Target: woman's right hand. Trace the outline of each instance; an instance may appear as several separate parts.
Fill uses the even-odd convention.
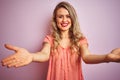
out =
[[[19,67],[24,66],[32,62],[32,56],[26,49],[22,48],[21,48],[7,44],[5,44],[5,47],[10,50],[13,50],[15,53],[13,55],[9,56],[6,58],[2,60],[2,62],[3,66],[12,67]]]

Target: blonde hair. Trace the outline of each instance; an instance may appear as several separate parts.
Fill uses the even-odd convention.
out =
[[[81,37],[83,37],[83,34],[81,33],[79,24],[76,12],[72,5],[71,5],[67,2],[63,2],[65,1],[61,2],[55,7],[53,14],[52,23],[52,34],[54,41],[53,40],[54,44],[53,50],[54,49],[56,49],[59,44],[59,41],[62,39],[59,28],[58,28],[56,20],[56,14],[58,9],[63,8],[64,8],[69,12],[72,23],[71,27],[72,26],[71,28],[70,26],[69,33],[69,37],[72,44],[71,45],[71,49],[75,51],[76,49],[78,53],[79,47],[79,42]]]

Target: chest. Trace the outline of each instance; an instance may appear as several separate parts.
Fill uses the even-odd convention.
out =
[[[70,47],[71,44],[69,39],[62,39],[59,43],[61,47],[66,48]]]

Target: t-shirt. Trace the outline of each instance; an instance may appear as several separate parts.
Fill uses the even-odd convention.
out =
[[[82,72],[81,61],[81,56],[75,53],[71,54],[71,49],[69,47],[63,48],[62,46],[58,46],[58,48],[54,51],[55,52],[51,51],[49,61],[48,72],[47,76],[47,80],[84,80]],[[44,42],[45,42],[49,43],[52,47],[53,45],[53,40],[52,36],[48,35],[47,35],[44,40]],[[86,38],[82,38],[81,40],[80,38],[80,45],[87,44],[87,40]]]

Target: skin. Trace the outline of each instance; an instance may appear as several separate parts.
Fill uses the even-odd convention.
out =
[[[70,16],[67,10],[63,8],[59,8],[61,9],[57,10],[57,15],[56,19],[58,27],[61,31],[62,33],[67,32],[68,34],[69,28],[70,28],[72,24]]]
[[[6,48],[15,52],[13,55],[9,56],[6,58],[2,60],[2,64],[5,66],[10,67],[19,67],[27,65],[34,61],[39,62],[44,62],[49,60],[50,52],[50,44],[48,43],[44,43],[42,48],[41,51],[35,53],[31,53],[24,48],[22,48],[15,46],[7,44],[5,44],[5,46]],[[83,44],[85,45],[80,46],[80,48],[81,56],[84,62],[90,64],[102,63],[107,62],[120,62],[120,48],[115,49],[114,48],[111,52],[104,55],[95,55],[90,52],[87,46],[88,45]],[[69,46],[70,46],[70,40],[68,36],[69,28],[70,28],[72,23],[71,20],[70,16],[67,10],[63,8],[59,8],[61,9],[58,9],[56,15],[57,13],[56,19],[59,30],[60,29],[62,37],[62,40],[60,40],[60,45],[65,48]]]
[[[72,24],[70,16],[67,10],[63,8],[61,8],[57,10],[57,18],[56,19],[58,27],[61,31],[62,39],[60,42],[60,45],[64,48],[68,47],[69,45],[70,47],[70,40],[68,35],[69,29],[70,28]]]

